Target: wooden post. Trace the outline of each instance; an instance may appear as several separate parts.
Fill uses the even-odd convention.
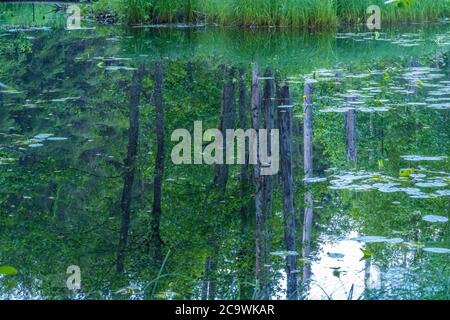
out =
[[[280,133],[281,181],[282,181],[283,199],[285,246],[290,253],[286,258],[287,262],[286,266],[287,282],[287,299],[297,299],[297,256],[292,253],[297,252],[296,237],[296,221],[294,205],[294,191],[292,171],[292,103],[289,91],[289,87],[285,85],[281,88],[280,93],[281,101],[282,105],[278,109],[278,114]]]
[[[304,168],[305,178],[311,178],[313,175],[313,129],[312,96],[314,88],[314,82],[311,80],[306,80],[304,87],[304,135]]]
[[[124,182],[120,206],[122,211],[121,216],[121,220],[120,235],[117,254],[116,267],[116,271],[121,274],[124,270],[125,252],[128,239],[130,220],[132,195],[132,191],[135,175],[136,168],[135,168],[137,153],[139,130],[139,109],[141,90],[142,77],[144,72],[144,68],[141,64],[133,75],[131,90],[130,105],[128,139],[128,147],[127,156],[124,162],[125,166]]]

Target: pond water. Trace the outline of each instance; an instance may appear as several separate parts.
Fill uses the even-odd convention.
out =
[[[261,89],[268,83],[289,85],[293,101],[292,144],[297,251],[288,251],[284,245],[283,194],[279,178],[275,176],[271,209],[266,220],[269,243],[264,267],[267,272],[266,297],[286,299],[286,257],[295,257],[297,265],[296,297],[303,299],[450,299],[450,199],[450,23],[390,27],[373,34],[363,28],[323,33],[312,33],[280,29],[242,30],[227,28],[190,28],[181,25],[168,27],[144,26],[140,27],[104,26],[84,21],[79,30],[67,30],[65,13],[49,4],[0,4],[0,265],[17,268],[16,275],[0,275],[0,298],[5,299],[202,299],[256,299],[262,297],[255,279],[255,189],[242,184],[243,166],[229,165],[224,190],[216,190],[213,180],[217,167],[206,165],[174,165],[170,157],[175,142],[170,141],[171,132],[180,128],[193,132],[194,121],[203,121],[203,128],[217,128],[221,115],[222,88],[231,82],[235,91],[234,128],[247,127],[251,122],[250,96],[252,63],[259,64]],[[145,65],[139,114],[139,141],[131,193],[129,236],[124,252],[125,272],[115,272],[126,176],[131,170],[123,163],[129,150],[130,92],[138,65]],[[165,152],[160,219],[155,220],[154,195],[159,121],[154,107],[155,63],[159,60],[163,65],[163,93]],[[303,153],[303,94],[305,78],[314,81],[313,106],[313,176],[305,179]],[[66,288],[67,267],[77,265],[81,272],[81,289],[73,292]],[[245,88],[246,99],[240,114],[238,96]],[[350,148],[349,133],[355,134],[355,149]],[[268,67],[275,77],[262,75]],[[160,249],[152,247],[158,236]],[[161,224],[155,237],[155,221]],[[356,122],[347,121],[354,114]]]

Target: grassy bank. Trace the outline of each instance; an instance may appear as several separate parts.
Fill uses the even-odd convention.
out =
[[[94,5],[95,12],[100,13],[110,12],[116,15],[123,22],[131,24],[144,23],[174,23],[178,22],[191,23],[214,23],[222,25],[245,26],[282,26],[324,28],[334,26],[340,23],[353,24],[363,23],[368,17],[366,11],[369,6],[374,4],[380,6],[382,13],[382,23],[388,24],[417,21],[432,20],[450,16],[450,0],[400,0],[385,4],[385,0],[169,0],[99,0]]]

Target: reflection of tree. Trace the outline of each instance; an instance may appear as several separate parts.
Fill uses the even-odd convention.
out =
[[[156,137],[157,148],[155,164],[155,169],[153,185],[154,186],[152,214],[150,219],[151,221],[151,245],[153,246],[155,261],[158,265],[162,263],[162,242],[160,232],[161,217],[162,211],[161,207],[162,189],[162,184],[164,172],[165,154],[165,135],[164,122],[163,93],[162,89],[163,85],[163,67],[161,62],[157,62],[155,65],[154,92],[154,98],[156,110]]]
[[[281,181],[283,193],[283,206],[284,228],[284,241],[287,252],[286,263],[287,291],[286,294],[287,299],[295,300],[298,296],[297,285],[297,260],[296,221],[294,203],[294,186],[292,172],[292,98],[288,86],[285,85],[280,89],[281,107],[278,108],[278,114],[280,133],[280,153]]]
[[[310,81],[306,81],[304,91],[304,127],[303,131],[304,135],[304,144],[305,148],[304,157],[304,174],[306,179],[313,177],[314,170],[313,145],[313,126],[312,97],[314,89],[314,84]],[[311,190],[308,190],[304,198],[304,203],[305,207],[304,212],[302,242],[302,256],[304,265],[303,270],[303,277],[302,281],[304,286],[308,282],[311,276],[311,266],[308,260],[310,258],[311,250],[313,219],[313,194]]]
[[[312,232],[313,224],[313,215],[314,217],[313,208],[313,196],[312,192],[308,192],[305,196],[305,205],[303,226],[302,251],[302,256],[304,265],[303,268],[303,278],[302,280],[304,285],[308,283],[311,277],[311,264],[309,260],[310,259],[311,251]]]
[[[219,265],[218,256],[218,252],[221,245],[221,231],[217,226],[213,226],[213,233],[209,237],[209,241],[211,248],[211,256],[206,257],[204,276],[203,290],[208,290],[202,292],[202,298],[206,299],[215,300],[217,293],[217,286],[218,284],[217,277]],[[221,109],[218,128],[221,133],[226,133],[226,129],[234,129],[235,125],[235,87],[233,79],[235,73],[235,69],[225,67],[226,79],[222,92]],[[213,190],[214,195],[213,204],[217,206],[222,201],[227,188],[229,176],[229,166],[225,164],[226,156],[224,152],[221,153],[222,158],[220,163],[214,165]],[[223,145],[227,146],[227,139],[226,134],[223,135]]]
[[[125,251],[128,241],[130,221],[132,195],[132,191],[136,169],[136,161],[138,145],[139,127],[139,110],[141,91],[141,85],[144,69],[142,65],[140,65],[138,70],[134,73],[131,92],[129,122],[130,123],[128,137],[128,149],[127,156],[124,163],[125,167],[124,182],[120,206],[122,211],[121,218],[120,236],[118,248],[116,267],[117,272],[123,272],[124,270]]]
[[[224,73],[215,70],[215,63],[203,58],[193,59],[187,71],[184,59],[171,60],[164,64],[164,123],[154,109],[145,106],[139,110],[139,148],[136,152],[135,167],[139,169],[142,181],[155,181],[139,189],[123,182],[129,166],[121,163],[130,140],[127,134],[130,122],[127,95],[130,79],[130,71],[106,71],[104,67],[118,62],[100,60],[100,56],[118,56],[122,49],[129,49],[138,41],[128,39],[114,46],[105,40],[110,33],[99,30],[99,34],[90,38],[55,31],[40,35],[33,43],[22,34],[0,41],[1,81],[25,93],[17,96],[0,95],[1,113],[0,158],[15,158],[10,164],[0,166],[1,250],[3,257],[19,268],[22,278],[17,279],[21,287],[48,297],[63,297],[67,294],[62,287],[54,288],[55,281],[46,281],[53,275],[63,274],[68,265],[78,262],[82,270],[83,290],[89,297],[128,298],[131,293],[115,293],[120,289],[129,287],[130,281],[143,286],[151,282],[150,293],[160,267],[150,264],[149,252],[144,239],[148,238],[153,205],[161,210],[159,233],[171,254],[152,298],[165,298],[172,294],[178,298],[199,298],[204,284],[215,298],[252,298],[255,279],[255,226],[252,218],[255,213],[252,203],[255,199],[253,188],[245,188],[246,168],[228,166],[227,188],[220,188],[221,192],[209,187],[215,173],[207,166],[175,166],[168,160],[161,167],[161,131],[155,136],[154,132],[163,125],[166,151],[172,146],[166,135],[176,128],[188,128],[193,119],[203,119],[209,128],[217,125],[223,83],[216,78]],[[437,237],[444,247],[448,245],[448,230],[423,225],[420,217],[423,212],[447,212],[446,198],[412,199],[403,194],[358,193],[330,191],[324,182],[294,195],[299,203],[304,202],[302,258],[306,258],[314,253],[314,235],[323,233],[344,234],[356,226],[329,222],[337,216],[353,221],[361,234],[388,235],[395,229],[404,240],[432,243]],[[358,112],[358,163],[367,170],[378,170],[376,160],[387,159],[382,173],[394,177],[407,164],[398,157],[404,154],[448,154],[448,111],[428,109],[404,112],[363,114]],[[314,147],[316,175],[322,175],[325,168],[347,168],[345,137],[342,115],[314,113],[314,141],[303,142]],[[429,258],[419,251],[415,254],[400,246],[370,245],[374,263],[383,267],[397,266],[396,261],[427,270],[428,285],[438,283],[437,276],[446,277],[442,257]],[[275,214],[261,231],[261,249],[260,268],[267,270],[268,247],[297,248],[284,243],[284,234],[293,228],[284,228],[283,216]],[[119,218],[123,213],[119,196],[125,192],[130,214],[126,250],[126,269],[132,271],[124,276],[111,272],[117,258],[117,235],[120,229]],[[21,143],[36,135],[48,131],[69,138],[66,142],[46,143],[43,148],[32,149]],[[278,272],[287,261],[272,257],[269,277],[272,284],[265,287],[276,291]],[[281,189],[275,187],[272,200],[273,213],[283,210]],[[241,101],[249,78],[249,72],[240,75],[239,84]],[[336,94],[339,88],[326,86],[315,89],[323,96]],[[150,78],[142,81],[142,93],[150,92],[156,85]],[[147,197],[153,190],[161,193],[153,203],[134,199]],[[313,209],[312,200],[328,199],[323,209]],[[240,120],[244,120],[248,105],[239,102]],[[435,169],[448,171],[448,162],[429,165]],[[309,263],[304,260],[303,282],[310,276]],[[78,100],[54,102],[50,100],[66,97],[82,97]],[[313,113],[321,107],[322,99],[314,99],[315,107]],[[272,231],[271,242],[264,238],[265,230]],[[373,149],[373,161],[369,160],[366,147]],[[420,211],[412,227],[411,213]],[[260,193],[261,206],[270,198]],[[268,80],[264,87],[271,90],[274,81]],[[158,183],[158,168],[165,170]],[[370,138],[370,117],[374,136]],[[402,96],[392,103],[405,102]],[[293,291],[293,281],[291,276],[289,290]],[[248,218],[246,228],[240,224]],[[26,53],[31,43],[33,52]],[[380,152],[381,137],[384,153]],[[313,169],[312,162],[304,166]],[[44,286],[35,280],[45,280]],[[303,94],[293,91],[298,98]],[[225,86],[233,80],[227,78]],[[160,50],[170,50],[162,45]]]
[[[345,121],[346,143],[346,152],[347,160],[352,162],[356,162],[357,158],[357,140],[356,117],[356,111],[354,107],[350,103],[355,101],[355,97],[349,97],[348,100],[350,109],[345,113]]]

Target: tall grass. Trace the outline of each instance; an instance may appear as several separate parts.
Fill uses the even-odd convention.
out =
[[[450,17],[450,0],[399,0],[390,4],[385,4],[385,0],[99,0],[99,7],[110,6],[119,12],[123,20],[128,23],[169,23],[180,22],[197,23],[201,22],[216,23],[222,25],[247,26],[281,26],[300,27],[323,28],[335,26],[340,23],[351,24],[363,23],[368,17],[366,10],[371,5],[379,5],[382,11],[382,23],[410,22],[414,21],[433,20],[442,17]]]
[[[363,22],[367,16],[366,10],[371,5],[378,5],[381,9],[381,13],[382,23],[391,24],[405,22],[415,22],[429,20],[435,20],[439,18],[450,16],[450,0],[399,0],[390,4],[385,4],[385,0],[337,0],[337,15],[341,22],[353,24]]]

